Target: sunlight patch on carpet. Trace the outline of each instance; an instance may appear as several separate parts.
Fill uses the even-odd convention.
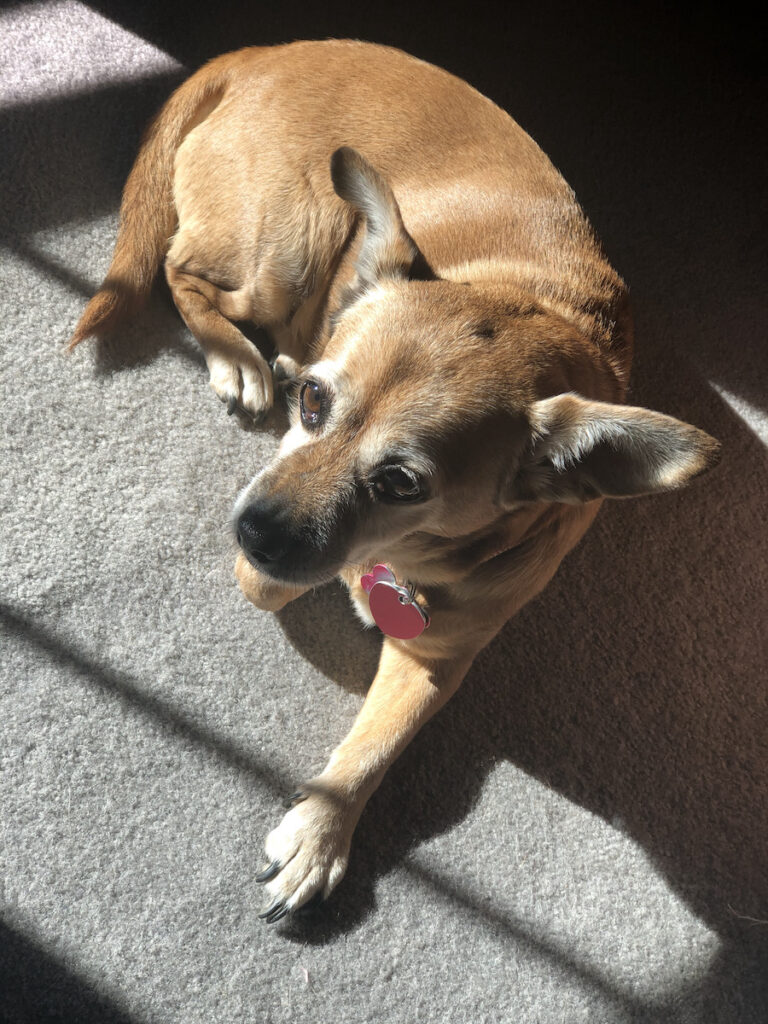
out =
[[[173,58],[156,47],[75,0],[54,0],[54,2],[20,5],[0,13],[0,37],[3,41],[0,63],[0,107],[8,107],[45,99],[67,96],[117,83],[139,80],[151,75],[181,70],[181,65]]]

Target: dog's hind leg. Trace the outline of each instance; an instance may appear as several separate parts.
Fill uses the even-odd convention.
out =
[[[226,404],[229,414],[239,408],[258,420],[273,405],[273,381],[270,366],[258,350],[226,316],[239,317],[234,296],[201,277],[182,271],[166,262],[166,277],[175,303],[182,317],[204,352],[210,376],[210,383],[217,396]]]

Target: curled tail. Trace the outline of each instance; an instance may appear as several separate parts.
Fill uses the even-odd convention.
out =
[[[218,104],[228,83],[232,54],[208,63],[177,89],[147,129],[137,158],[127,180],[123,193],[118,234],[110,268],[104,281],[83,312],[69,343],[70,350],[89,336],[103,336],[144,305],[167,250],[176,225],[176,213],[173,198],[173,177],[175,154],[187,133],[204,119]]]

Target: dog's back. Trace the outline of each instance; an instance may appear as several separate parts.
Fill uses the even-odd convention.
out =
[[[142,279],[158,272],[170,220],[179,225],[167,258],[171,267],[210,282],[226,317],[256,322],[273,329],[281,348],[300,359],[317,333],[317,319],[325,309],[317,294],[350,275],[335,273],[353,227],[352,211],[335,195],[327,169],[330,155],[341,144],[360,150],[391,185],[407,225],[433,271],[449,280],[515,283],[599,343],[623,386],[631,357],[631,337],[624,285],[607,263],[572,192],[540,148],[505,112],[457,77],[394,49],[353,41],[325,41],[246,49],[212,60],[178,90],[147,136],[153,159],[140,160],[126,188],[132,213],[139,195],[154,196],[156,206],[114,278],[129,292],[133,283],[123,264],[147,266]],[[103,299],[97,294],[75,330],[76,342],[102,328],[92,313]],[[147,235],[156,235],[157,243],[147,247]]]

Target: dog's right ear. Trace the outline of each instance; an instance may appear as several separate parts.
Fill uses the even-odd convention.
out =
[[[407,278],[424,280],[435,277],[425,259],[404,226],[399,207],[391,188],[379,172],[357,151],[349,147],[341,147],[334,152],[331,159],[331,176],[334,188],[339,197],[350,203],[365,220],[365,232],[357,259],[356,269],[360,286],[365,289],[385,278]]]

